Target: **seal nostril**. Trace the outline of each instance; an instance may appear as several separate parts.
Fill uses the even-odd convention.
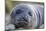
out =
[[[26,21],[27,23],[27,19],[23,18],[25,22]]]

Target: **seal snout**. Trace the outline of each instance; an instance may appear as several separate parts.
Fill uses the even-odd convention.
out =
[[[21,20],[20,22],[16,24],[17,29],[18,28],[21,27],[25,27],[27,24],[28,23],[23,21],[23,23]]]
[[[19,22],[17,24],[16,22],[16,27],[23,27],[27,25],[28,23],[27,19],[24,18],[16,20]]]

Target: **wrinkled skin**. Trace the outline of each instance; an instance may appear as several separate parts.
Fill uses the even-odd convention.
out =
[[[30,10],[31,9],[26,6],[27,5],[22,5],[20,6],[15,6],[17,7],[12,10],[14,10],[11,15],[12,20],[13,19],[12,23],[16,25],[16,27],[23,27],[28,26],[29,22],[29,20],[32,24],[31,20],[32,22],[31,18],[32,20],[32,14]],[[31,24],[30,23],[30,25],[31,25]]]
[[[13,12],[12,10],[10,17],[11,15],[11,24],[14,24],[16,29],[21,27],[25,29],[33,29],[37,28],[41,25],[44,24],[44,18],[43,20],[44,16],[43,13],[44,15],[43,7],[37,5],[36,7],[36,5],[24,4],[19,4],[14,7],[16,8],[13,8]]]
[[[40,23],[40,26],[43,23],[42,18],[43,18],[42,16],[43,16],[43,13],[42,12],[43,12],[43,8],[39,6],[36,6],[36,7],[35,6],[33,7],[33,5],[28,5],[28,4],[21,4],[16,6],[13,10],[11,14],[12,22],[18,28],[18,27],[24,27],[24,28],[28,28],[31,27],[31,30],[32,28],[36,28],[38,25],[39,24],[39,20],[41,21]],[[42,12],[39,12],[40,10],[42,10]],[[42,18],[40,18],[41,16]],[[36,16],[35,13],[36,13]],[[33,9],[33,10],[32,9]],[[33,11],[34,10],[34,11]],[[42,14],[41,13],[42,13]],[[35,18],[36,17],[36,18]],[[35,25],[34,25],[35,24]]]

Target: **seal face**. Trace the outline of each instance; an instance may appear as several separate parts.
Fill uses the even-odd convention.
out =
[[[23,27],[26,28],[24,27],[29,28],[31,27],[31,29],[35,28],[41,25],[43,21],[43,8],[39,6],[32,5],[28,4],[18,4],[20,5],[16,5],[16,6],[13,10],[11,14],[11,20],[12,18],[11,23],[15,25],[15,27],[20,28],[18,27]],[[41,11],[42,11],[42,12],[41,13]]]
[[[20,6],[16,6],[13,10],[11,16],[13,20],[12,23],[14,23],[16,26],[17,27],[22,27],[27,26],[29,22],[29,17],[31,21],[32,13],[31,14],[30,10],[27,5],[18,5]],[[15,22],[13,22],[13,21],[14,21]]]

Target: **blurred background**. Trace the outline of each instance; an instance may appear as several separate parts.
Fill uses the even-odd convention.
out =
[[[37,2],[33,1],[25,1],[19,0],[21,1],[17,0],[5,0],[5,13],[8,13],[9,14],[13,7],[14,9],[15,5],[19,4],[20,3],[27,3],[35,5],[39,5],[43,6],[44,4],[42,0],[40,1],[42,2],[39,2],[35,1]]]

